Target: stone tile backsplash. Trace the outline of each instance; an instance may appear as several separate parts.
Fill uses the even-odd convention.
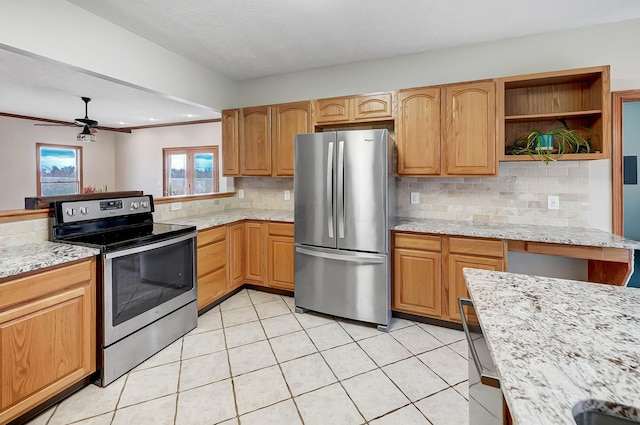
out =
[[[500,162],[499,177],[465,178],[411,178],[405,177],[397,179],[397,216],[405,217],[450,219],[482,222],[574,227],[589,227],[589,164],[585,161],[566,161],[546,164],[533,162]],[[266,209],[294,211],[293,178],[275,178],[245,177],[235,179],[235,191],[244,190],[244,198],[234,197],[181,202],[181,210],[171,211],[171,203],[155,205],[154,221],[169,222],[174,218],[211,213],[237,208]],[[0,223],[0,247],[12,246],[48,240],[51,224],[49,219],[34,219],[16,222]],[[559,196],[560,210],[547,210],[547,198],[550,194]],[[419,192],[420,204],[410,204],[410,192]],[[290,190],[291,200],[284,201],[284,190]]]
[[[404,217],[470,220],[481,222],[542,225],[572,227],[589,227],[589,164],[585,161],[552,162],[547,165],[540,162],[500,162],[499,177],[467,178],[398,178],[397,183],[397,215]],[[559,195],[560,209],[552,210],[547,209],[549,195]],[[410,204],[410,192],[420,193],[420,204]]]

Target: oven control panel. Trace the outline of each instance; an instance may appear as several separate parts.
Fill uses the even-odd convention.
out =
[[[56,215],[58,222],[69,223],[108,218],[136,214],[150,213],[154,211],[153,200],[151,195],[146,195],[142,196],[106,199],[84,200],[63,202],[57,207]]]

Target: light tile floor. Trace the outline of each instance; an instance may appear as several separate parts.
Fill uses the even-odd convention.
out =
[[[468,421],[466,341],[460,331],[394,318],[389,333],[379,332],[374,326],[312,313],[295,314],[293,298],[251,290],[243,290],[199,318],[198,327],[107,387],[88,386],[31,421],[28,425],[118,425],[122,424],[185,425],[287,425],[291,424],[330,425],[466,425]]]

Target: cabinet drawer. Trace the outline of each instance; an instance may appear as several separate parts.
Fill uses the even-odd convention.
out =
[[[268,225],[268,231],[269,235],[289,236],[293,237],[294,233],[294,225],[291,223],[274,223],[270,222]]]
[[[434,251],[441,251],[441,237],[439,236],[396,233],[394,237],[394,248],[401,248]]]
[[[197,247],[202,246],[217,241],[224,239],[226,236],[226,226],[221,226],[213,228],[204,230],[198,232],[197,241]]]
[[[202,247],[198,248],[197,253],[197,275],[200,276],[225,266],[226,264],[226,241],[224,240]]]
[[[453,253],[468,254],[502,258],[504,255],[504,241],[500,240],[494,240],[470,238],[449,237],[449,252]]]

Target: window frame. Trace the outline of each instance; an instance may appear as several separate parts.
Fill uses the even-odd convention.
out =
[[[187,147],[163,148],[163,197],[182,196],[205,196],[214,193],[219,193],[219,147],[215,145],[210,146],[199,146]],[[203,153],[213,153],[213,168],[212,172],[213,182],[212,188],[213,192],[209,193],[195,194],[193,192],[195,184],[195,178],[194,155]],[[185,195],[170,195],[169,190],[170,172],[169,155],[178,155],[180,154],[186,155],[186,161],[187,167],[185,171],[185,177],[187,185],[187,189]]]
[[[36,174],[37,196],[42,196],[41,156],[41,148],[51,148],[75,150],[76,152],[76,163],[78,191],[74,194],[81,194],[83,190],[83,155],[82,146],[67,145],[46,143],[36,143]]]

